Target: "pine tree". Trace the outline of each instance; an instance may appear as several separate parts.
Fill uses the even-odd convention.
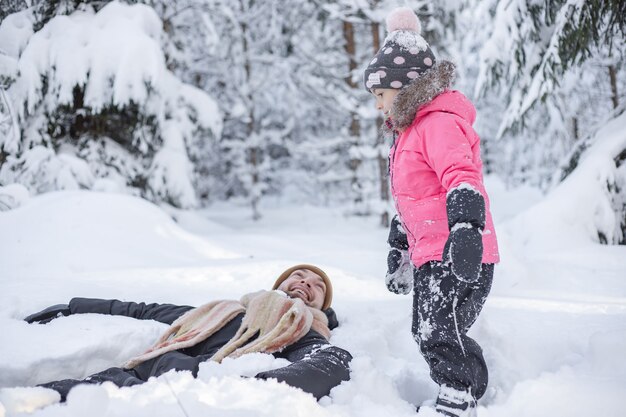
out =
[[[537,102],[552,94],[559,85],[559,81],[570,68],[577,66],[598,53],[600,47],[606,46],[607,50],[620,56],[623,54],[623,40],[626,34],[626,3],[619,0],[545,0],[541,2],[528,2],[524,0],[499,1],[494,17],[495,25],[492,36],[481,53],[483,64],[477,88],[484,91],[488,86],[504,83],[508,92],[508,108],[499,130],[499,136],[509,129],[518,127],[526,114]]]
[[[19,70],[8,90],[8,95],[13,102],[21,129],[17,145],[0,140],[5,156],[0,171],[0,180],[4,182],[21,182],[36,192],[69,188],[109,188],[114,185],[156,201],[162,201],[181,207],[191,207],[197,204],[193,183],[193,167],[189,159],[188,148],[200,136],[218,136],[221,124],[217,107],[207,95],[181,82],[166,68],[160,42],[163,37],[162,23],[153,10],[143,5],[130,6],[115,2],[92,2],[50,1],[24,11],[24,18],[32,24],[23,50],[13,51]],[[114,20],[129,38],[122,42],[118,33],[112,36],[110,24]],[[12,25],[6,18],[0,27],[0,31],[13,31],[25,25]],[[40,30],[34,30],[45,20]]]
[[[206,54],[199,54],[199,58],[209,69],[202,75],[205,89],[216,90],[224,103],[225,121],[224,136],[220,148],[222,168],[216,168],[227,176],[226,181],[222,181],[222,193],[227,197],[244,196],[252,208],[253,218],[258,219],[260,215],[259,203],[266,190],[271,186],[273,161],[269,149],[281,141],[281,134],[284,130],[288,119],[276,104],[281,97],[282,76],[276,77],[275,71],[278,67],[273,61],[283,62],[286,52],[282,34],[286,24],[284,15],[275,12],[280,6],[279,2],[262,3],[252,0],[240,0],[234,3],[216,1],[207,4],[207,18],[214,31],[214,44],[207,46]]]
[[[626,3],[619,1],[572,1],[568,0],[533,2],[519,0],[514,2],[496,1],[492,10],[493,31],[481,52],[483,64],[477,86],[484,98],[494,94],[495,87],[500,87],[500,91],[495,93],[505,99],[507,103],[498,131],[501,141],[502,164],[511,163],[504,169],[510,178],[517,176],[517,181],[527,181],[541,186],[546,189],[557,186],[575,170],[586,153],[595,152],[596,156],[613,162],[598,172],[584,171],[596,178],[605,178],[597,184],[608,192],[607,199],[612,201],[616,224],[621,224],[621,233],[612,233],[610,239],[603,232],[599,232],[599,241],[606,243],[623,243],[626,232],[626,203],[624,164],[626,150],[617,148],[608,153],[601,147],[593,147],[593,141],[612,140],[595,135],[599,129],[616,117],[623,117],[626,76],[623,71],[626,48],[624,37],[626,30]]]
[[[11,14],[18,12],[27,8],[28,6],[26,0],[0,0],[0,22],[4,19]]]

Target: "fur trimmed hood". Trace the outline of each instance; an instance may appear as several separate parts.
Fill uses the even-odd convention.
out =
[[[455,77],[455,66],[451,61],[441,60],[431,69],[402,89],[395,99],[389,115],[394,129],[401,132],[405,130],[413,123],[416,114],[420,107],[428,103],[441,93],[450,88]],[[390,128],[386,122],[383,126],[383,132],[388,135]]]

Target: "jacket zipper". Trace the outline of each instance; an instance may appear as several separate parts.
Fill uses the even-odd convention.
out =
[[[413,235],[406,226],[402,218],[395,196],[396,194],[394,190],[393,179],[392,160],[395,164],[395,160],[397,149],[397,140],[399,136],[394,130],[394,138],[392,148],[389,157],[389,167],[390,185],[394,202],[394,205],[398,214],[398,218],[405,232],[405,234],[410,235],[414,243],[412,248],[409,244],[409,259],[412,259],[412,254],[413,248],[417,242],[416,241]]]

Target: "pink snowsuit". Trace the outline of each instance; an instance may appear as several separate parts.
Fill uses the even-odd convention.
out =
[[[485,200],[486,210],[486,222],[483,234],[483,263],[497,263],[499,259],[497,241],[489,204],[489,200],[483,184],[482,165],[480,154],[480,139],[472,127],[476,114],[475,108],[462,93],[452,90],[447,90],[419,108],[412,124],[398,136],[390,151],[390,173],[392,193],[400,219],[407,235],[410,256],[413,264],[417,268],[429,261],[442,261],[443,249],[449,234],[446,207],[446,192],[464,183],[469,185],[481,193]]]

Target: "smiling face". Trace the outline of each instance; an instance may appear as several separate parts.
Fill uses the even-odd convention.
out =
[[[375,88],[371,90],[376,100],[376,106],[377,110],[382,111],[385,118],[390,117],[389,113],[392,107],[394,100],[400,91],[401,90],[396,89],[380,88]]]
[[[292,298],[301,298],[306,305],[322,310],[326,293],[326,285],[321,276],[307,269],[299,269],[294,271],[282,282],[278,288]]]

